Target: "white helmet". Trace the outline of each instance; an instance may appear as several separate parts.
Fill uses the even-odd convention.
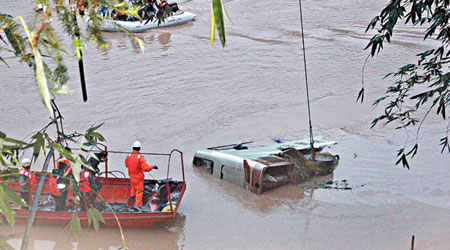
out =
[[[24,167],[29,167],[31,164],[31,160],[28,158],[24,158],[23,160],[22,158],[21,165]]]
[[[135,148],[140,148],[141,147],[141,143],[139,141],[135,141],[135,143],[134,141],[132,147]]]

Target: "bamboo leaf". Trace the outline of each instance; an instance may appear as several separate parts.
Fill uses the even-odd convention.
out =
[[[19,17],[20,21],[21,21],[25,31],[27,35],[32,48],[33,56],[34,54],[35,66],[35,72],[41,97],[41,100],[45,107],[49,110],[50,115],[54,120],[54,115],[53,110],[51,106],[51,98],[45,74],[44,69],[42,58],[38,48],[33,44],[33,40],[31,34],[28,29],[28,27],[22,17]]]
[[[137,42],[139,46],[142,53],[146,52],[145,51],[145,45],[143,41],[143,40],[136,36],[134,36],[135,41]]]
[[[87,132],[88,133],[92,132],[96,130],[101,127],[104,123],[104,122],[96,126],[94,126],[88,129]]]
[[[223,16],[222,1],[220,0],[212,0],[212,7],[214,14],[214,18],[216,27],[219,34],[219,37],[221,41],[222,46],[224,47],[226,42],[225,33],[224,19]]]
[[[91,132],[90,135],[98,139],[103,142],[105,141],[105,138],[100,134],[96,132]]]
[[[211,23],[210,34],[211,42],[211,46],[213,46],[215,34],[215,25],[214,12],[211,4]]]
[[[76,232],[81,236],[82,231],[81,229],[81,225],[79,216],[77,214],[73,213],[72,216],[72,218],[70,222],[66,227],[65,229],[69,229],[70,234],[71,233],[75,231]]]
[[[360,99],[362,104],[363,103],[364,97],[364,88],[360,88],[362,89],[360,90],[356,101],[357,103]]]
[[[88,211],[88,226],[89,228],[91,224],[93,219],[91,218],[93,217],[91,213],[92,213],[91,210],[91,208],[89,208]]]
[[[0,249],[10,250],[14,250],[14,248],[5,241],[6,240],[0,239]]]
[[[232,22],[230,16],[229,18],[228,12],[227,12],[223,3],[223,1],[221,1],[222,5],[223,13],[224,13],[227,20],[232,24],[234,23]]]
[[[0,185],[0,212],[4,215],[8,222],[8,224],[13,228],[15,223],[14,214],[8,202],[7,196],[5,190],[4,192],[4,187]]]
[[[3,138],[1,139],[7,142],[10,142],[15,144],[19,144],[20,146],[27,145],[28,145],[28,143],[18,140],[6,137],[7,138]]]
[[[77,183],[78,183],[80,179],[81,167],[82,163],[80,158],[79,155],[76,159],[75,163],[72,166],[72,172],[75,179]]]
[[[8,188],[3,189],[5,190],[7,197],[18,205],[23,206],[28,206],[22,199],[19,194],[15,191]]]
[[[98,209],[94,208],[93,207],[93,212],[94,216],[96,219],[104,224],[105,224],[105,221],[102,215]]]
[[[2,61],[9,69],[9,66],[7,62],[1,57],[0,58],[1,63]]]
[[[100,230],[99,229],[99,222],[105,223],[103,218],[101,214],[96,208],[92,207],[88,209],[89,222],[90,221],[92,221],[93,226],[96,231]],[[90,226],[90,223],[89,224]]]
[[[71,162],[75,162],[76,160],[72,155],[70,152],[60,145],[56,143],[51,143],[50,145],[56,149],[56,151],[57,151],[64,156]]]
[[[35,61],[36,69],[35,68],[36,73],[36,77],[38,82],[39,92],[40,90],[41,100],[45,107],[46,106],[49,111],[50,115],[50,117],[54,118],[53,110],[51,106],[51,98],[47,82],[46,77],[44,72],[42,59],[39,51],[37,48],[33,48],[33,52]]]
[[[82,50],[82,45],[81,40],[77,37],[75,36],[73,39],[73,44],[75,53],[75,57],[76,56],[78,61],[80,61],[82,58],[82,54],[81,56]]]

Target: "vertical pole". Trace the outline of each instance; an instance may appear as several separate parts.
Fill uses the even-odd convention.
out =
[[[29,216],[26,225],[23,237],[21,246],[21,250],[26,250],[28,249],[29,239],[30,234],[35,215],[36,214],[37,206],[42,190],[46,178],[46,174],[50,160],[53,155],[54,148],[50,146],[50,149],[47,155],[43,165],[42,172],[40,176],[39,181],[33,201],[33,202]]]
[[[82,57],[83,57],[81,50],[80,52],[80,58],[78,59],[78,63],[80,76],[81,86],[83,98],[83,101],[86,102],[88,98],[87,96],[87,92],[85,80],[84,69],[83,61]],[[74,29],[74,33],[79,40],[80,36],[79,29],[77,22],[76,13],[77,10],[75,5],[74,7],[76,8],[72,9],[73,13],[72,18],[75,26]],[[72,1],[70,0],[69,1],[69,5],[72,5]],[[72,8],[72,6],[69,6],[69,8]]]
[[[411,250],[414,250],[414,245],[415,237],[416,236],[412,235],[411,246]]]
[[[107,180],[108,176],[108,157],[106,157],[105,164],[105,177]],[[108,151],[107,146],[103,146],[105,147],[105,152],[107,153]]]
[[[303,26],[302,5],[301,0],[299,0],[300,17],[301,25],[301,30],[303,50],[304,67],[305,75],[306,88],[307,98],[308,115],[309,119],[310,140],[310,145],[311,149],[312,159],[314,162],[315,158],[314,141],[313,134],[311,118],[310,103],[308,82],[307,73],[306,55],[305,44],[304,33]]]
[[[185,184],[185,177],[184,166],[183,153],[181,153],[181,163],[182,171],[183,181]]]

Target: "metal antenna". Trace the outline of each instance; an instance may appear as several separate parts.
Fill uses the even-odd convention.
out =
[[[305,74],[306,89],[307,99],[308,114],[309,120],[310,140],[310,144],[312,156],[312,159],[315,160],[314,140],[313,135],[310,106],[309,90],[307,74],[306,56],[305,45],[304,32],[303,25],[302,4],[301,0],[299,0],[300,19],[301,23],[301,30],[303,49],[304,68]]]

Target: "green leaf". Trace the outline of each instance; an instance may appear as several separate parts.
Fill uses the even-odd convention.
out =
[[[96,126],[94,126],[88,129],[86,132],[89,133],[94,131],[101,127],[104,123],[104,122]]]
[[[356,101],[357,103],[359,99],[361,99],[361,103],[363,103],[364,97],[364,88],[360,88],[362,89],[360,90]]]
[[[9,69],[9,66],[7,62],[1,57],[0,58],[1,63],[2,61]]]
[[[15,144],[19,144],[20,146],[27,145],[28,145],[28,143],[18,140],[6,137],[7,138],[3,138],[1,139],[7,142],[10,142]]]
[[[17,192],[11,189],[5,187],[5,189],[4,189],[8,198],[14,202],[18,205],[23,206],[27,206],[29,205],[25,203]]]
[[[96,208],[92,207],[91,206],[88,210],[89,222],[89,227],[92,221],[94,228],[97,232],[99,229],[99,222],[102,222],[104,225],[105,223],[104,219],[100,212]]]
[[[74,157],[72,155],[72,153],[71,153],[59,144],[55,143],[50,143],[51,146],[55,148],[58,152],[67,158],[70,162],[74,162],[76,161]]]
[[[6,138],[6,134],[0,131],[0,138],[3,138],[1,139]]]
[[[66,227],[65,229],[69,229],[69,233],[76,232],[81,236],[82,231],[81,229],[81,225],[79,216],[77,214],[73,213],[72,216],[72,218],[70,222]]]
[[[9,204],[6,193],[4,190],[4,187],[0,185],[0,212],[4,215],[7,220],[9,225],[12,227],[14,227],[15,221],[14,214]]]
[[[72,172],[75,179],[77,183],[78,183],[80,179],[81,167],[82,163],[80,158],[79,155],[76,159],[75,163],[72,166]]]
[[[214,16],[214,20],[217,30],[218,31],[222,46],[224,47],[226,42],[224,20],[223,15],[222,0],[212,0],[212,7]]]
[[[104,142],[105,140],[105,138],[100,134],[96,132],[91,132],[88,134],[96,138],[97,138],[101,141]]]
[[[54,118],[54,115],[53,110],[51,104],[51,97],[48,86],[47,81],[44,70],[43,63],[41,55],[39,51],[35,46],[33,49],[33,51],[35,63],[36,78],[37,80],[42,102],[47,108],[49,110],[50,116],[50,117]]]
[[[43,134],[39,132],[33,136],[32,139],[36,140],[35,141],[33,145],[33,150],[34,160],[36,161],[39,155],[41,148],[44,148],[45,143]]]
[[[5,241],[6,240],[0,239],[0,249],[10,250],[14,250],[14,248]]]

